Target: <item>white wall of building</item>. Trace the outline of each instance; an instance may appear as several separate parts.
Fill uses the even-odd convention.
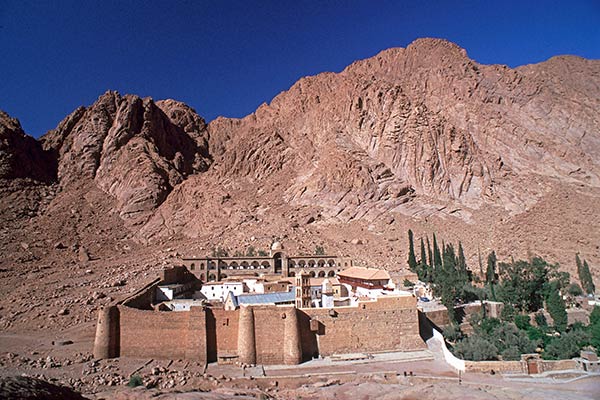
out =
[[[207,284],[203,285],[200,291],[207,299],[212,300],[217,300],[224,301],[227,295],[231,291],[236,296],[244,293],[244,284],[241,282],[225,282],[218,284]]]

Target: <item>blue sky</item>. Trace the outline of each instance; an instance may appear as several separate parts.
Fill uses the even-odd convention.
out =
[[[326,71],[339,71],[355,60],[369,57],[388,47],[405,47],[418,37],[444,37],[466,49],[470,57],[481,63],[515,66],[543,61],[554,55],[573,54],[596,59],[600,58],[600,1],[324,1],[219,1],[135,1],[42,1],[0,0],[0,108],[20,120],[26,132],[37,137],[54,127],[79,105],[89,105],[108,89],[161,99],[173,98],[187,103],[208,121],[218,116],[243,117],[291,86],[300,77]]]

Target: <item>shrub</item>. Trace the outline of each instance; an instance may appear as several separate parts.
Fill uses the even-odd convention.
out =
[[[543,313],[542,312],[538,312],[535,316],[534,318],[536,323],[538,327],[546,327],[547,325],[547,321]]]
[[[461,358],[468,360],[478,361],[493,360],[497,359],[498,350],[494,344],[487,340],[479,336],[471,336],[457,343],[454,347],[454,353]]]
[[[129,387],[135,387],[143,385],[143,381],[141,377],[138,375],[132,375],[129,380],[128,384],[126,385]]]
[[[563,333],[560,337],[555,338],[547,345],[543,356],[547,359],[569,359],[578,356],[581,348],[589,343],[589,335],[583,331],[572,331],[567,333]]]
[[[529,315],[515,315],[514,318],[514,322],[517,327],[521,330],[528,330],[529,327],[531,327]]]

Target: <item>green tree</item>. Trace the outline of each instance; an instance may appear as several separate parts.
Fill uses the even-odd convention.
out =
[[[593,278],[590,271],[589,266],[586,260],[583,261],[582,273],[584,277],[584,279],[582,282],[583,288],[587,294],[594,294],[595,292],[595,286],[593,282]]]
[[[468,360],[477,361],[493,360],[497,359],[498,354],[498,350],[495,345],[488,340],[480,336],[474,335],[476,336],[471,336],[459,342],[455,345],[453,350],[454,354],[461,358]]]
[[[537,326],[541,327],[545,327],[547,326],[547,322],[546,318],[542,312],[537,312],[539,313],[536,313],[534,318],[537,325]]]
[[[531,326],[530,319],[529,315],[518,314],[520,315],[514,315],[514,322],[517,327],[521,330],[525,330],[524,331],[528,330]]]
[[[575,297],[583,295],[583,291],[580,286],[576,283],[572,283],[568,286],[567,286],[566,290],[569,295]]]
[[[246,251],[246,256],[250,257],[254,257],[256,254],[256,252],[254,246],[249,246]]]
[[[500,319],[508,322],[513,321],[516,313],[515,308],[510,304],[505,304],[502,310],[500,315]]]
[[[432,265],[433,273],[433,280],[435,283],[437,278],[437,274],[441,269],[442,265],[442,261],[440,249],[438,245],[437,240],[435,233],[433,233],[433,261]]]
[[[488,256],[487,261],[486,278],[486,282],[489,286],[490,285],[497,283],[497,275],[496,271],[497,267],[497,258],[494,250]]]
[[[433,283],[433,267],[434,269],[433,256],[432,250],[428,236],[426,239],[427,243],[428,257],[429,262],[428,265],[428,271],[427,278],[429,283]]]
[[[560,293],[558,288],[559,284],[554,280],[550,285],[546,299],[547,309],[553,320],[555,328],[559,331],[563,332],[567,326],[567,314],[565,308],[565,303]]]
[[[458,272],[461,276],[461,281],[466,282],[472,282],[472,274],[467,265],[466,258],[464,254],[464,250],[461,242],[459,240],[458,249],[458,254],[456,263]]]
[[[420,243],[420,255],[421,255],[418,268],[418,275],[420,280],[424,282],[428,282],[428,277],[430,273],[426,253],[424,241],[422,237],[421,236]]]
[[[497,301],[495,286],[497,282],[497,275],[496,271],[497,265],[497,260],[496,255],[494,250],[488,256],[487,261],[487,265],[485,277],[485,283],[489,286],[492,300]]]
[[[325,251],[323,246],[319,245],[318,244],[315,248],[314,253],[316,255],[325,255]]]
[[[415,252],[414,247],[414,241],[413,234],[412,230],[408,229],[409,249],[409,253],[407,262],[409,267],[410,271],[415,272],[417,272],[417,264]]]
[[[595,305],[589,317],[590,325],[600,324],[600,306],[596,305]]]
[[[544,260],[538,257],[534,257],[530,262],[522,260],[513,261],[506,263],[499,263],[499,274],[501,278],[501,284],[498,285],[497,298],[506,304],[511,304],[520,311],[530,312],[534,312],[542,308],[544,300],[544,296],[547,290],[548,278],[551,271],[558,267],[555,265],[550,265]]]
[[[590,342],[590,337],[588,333],[584,331],[577,330],[561,334],[561,336],[555,338],[547,345],[543,354],[543,358],[548,359],[568,359],[576,357],[580,354],[580,350]]]

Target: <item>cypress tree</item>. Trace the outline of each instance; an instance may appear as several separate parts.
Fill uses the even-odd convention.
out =
[[[492,284],[496,283],[496,269],[497,259],[495,253],[495,251],[492,251],[488,256],[487,262],[486,277],[486,283],[488,284]]]
[[[486,277],[486,283],[490,286],[491,292],[492,301],[496,301],[496,297],[495,290],[494,286],[496,282],[496,267],[497,259],[494,250],[488,256],[487,262]]]
[[[457,269],[463,280],[466,283],[471,281],[471,277],[467,267],[466,258],[464,254],[464,250],[462,246],[462,244],[459,240],[458,254],[457,261]]]
[[[429,283],[433,282],[433,258],[432,251],[429,239],[427,236],[426,240],[427,242],[428,256],[429,264],[428,262],[427,275],[428,281]]]
[[[584,260],[583,263],[582,270],[582,274],[584,278],[583,282],[582,280],[582,285],[584,285],[584,291],[588,294],[594,294],[595,292],[595,286],[593,282],[593,278],[590,271],[589,266],[586,260]]]
[[[417,263],[414,249],[413,232],[409,228],[408,233],[409,243],[409,247],[408,264],[410,271],[415,272],[417,271]]]
[[[435,233],[433,235],[433,266],[434,272],[438,269],[440,269],[442,265],[442,261],[440,249],[438,245]]]
[[[420,268],[421,274],[420,279],[424,282],[427,280],[428,268],[426,253],[424,242],[423,238],[421,236],[420,243]]]
[[[576,259],[577,273],[579,278],[582,285],[583,287],[583,273],[582,268],[583,266],[580,258],[578,253],[576,253]]]
[[[548,295],[546,299],[547,308],[549,313],[552,317],[556,329],[562,332],[566,329],[568,319],[564,301],[560,295],[557,282],[552,282],[548,291]]]

